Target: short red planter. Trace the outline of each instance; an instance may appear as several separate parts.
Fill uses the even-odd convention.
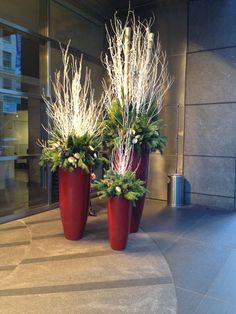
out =
[[[147,150],[143,150],[142,149],[141,154],[134,152],[132,164],[132,170],[136,172],[136,178],[145,181],[145,187],[147,186],[149,167],[149,151]],[[131,221],[130,232],[132,233],[136,233],[139,229],[140,224],[142,216],[145,200],[145,195],[137,200],[135,208],[133,205],[132,210]]]
[[[80,239],[83,235],[87,219],[88,213],[89,204],[90,182],[90,174],[79,168],[78,168],[70,172],[59,168],[59,203],[61,216],[64,232],[65,238],[72,240],[76,240]]]
[[[115,197],[111,198],[108,198],[108,230],[110,243],[112,250],[124,250],[127,244],[130,228],[131,212],[131,202],[121,197]]]

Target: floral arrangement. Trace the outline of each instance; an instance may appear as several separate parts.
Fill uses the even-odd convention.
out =
[[[82,78],[82,56],[78,65],[74,57],[68,53],[69,44],[66,49],[62,49],[63,72],[56,71],[53,84],[54,98],[49,98],[43,97],[47,107],[47,113],[51,122],[47,131],[51,138],[46,142],[38,142],[43,147],[40,162],[41,165],[48,164],[53,172],[59,167],[72,172],[75,168],[79,167],[87,172],[92,168],[96,167],[98,163],[104,160],[100,149],[102,145],[101,138],[102,131],[99,122],[103,116],[103,102],[97,103],[94,98],[94,91],[91,85],[90,71],[86,69],[85,77]],[[81,83],[83,78],[83,84]]]
[[[110,169],[106,171],[102,179],[94,181],[92,187],[96,189],[98,194],[101,198],[106,197],[122,197],[130,201],[134,202],[137,200],[147,192],[147,190],[144,186],[145,182],[140,180],[136,178],[135,172],[131,171],[131,166],[133,158],[133,146],[131,145],[130,134],[130,128],[125,137],[119,137],[116,144],[116,147],[113,149],[110,162]]]
[[[135,178],[135,172],[129,171],[122,175],[110,169],[105,173],[103,179],[99,180],[101,181],[96,180],[91,186],[97,190],[98,190],[98,195],[103,198],[112,197],[122,197],[126,199],[131,201],[135,201],[139,199],[147,190],[144,186],[144,182]]]
[[[134,146],[134,150],[138,152],[142,150],[148,150],[153,152],[159,150],[162,154],[166,145],[167,139],[162,133],[162,129],[164,125],[162,120],[156,115],[151,118],[149,112],[144,112],[136,116],[135,115],[134,110],[130,112],[133,116],[131,119],[131,131],[130,137],[131,141]],[[109,150],[116,145],[116,141],[119,136],[124,132],[122,121],[122,109],[118,100],[117,99],[112,101],[106,116],[102,123],[103,129],[104,142]],[[131,108],[131,106],[128,107]]]
[[[41,157],[40,161],[41,165],[48,164],[52,171],[56,171],[58,167],[72,171],[76,168],[80,168],[88,172],[92,169],[96,168],[101,161],[107,161],[102,157],[100,149],[100,141],[97,139],[93,139],[87,134],[80,137],[74,136],[73,135],[69,136],[66,142],[64,142],[52,137],[48,142],[48,145],[44,147]]]
[[[115,140],[119,134],[126,132],[121,122],[124,115],[129,111],[130,123],[131,130],[133,130],[133,137],[131,137],[135,150],[147,149],[151,151],[159,150],[162,153],[166,143],[166,137],[162,135],[161,130],[163,126],[163,122],[159,119],[159,114],[163,106],[163,100],[165,94],[171,85],[173,80],[169,75],[167,69],[167,65],[166,53],[162,51],[158,36],[155,45],[154,40],[154,34],[150,32],[152,24],[152,20],[142,22],[135,17],[134,13],[130,10],[124,26],[115,14],[114,20],[111,24],[112,34],[107,30],[108,49],[109,53],[104,55],[103,63],[107,71],[110,84],[108,85],[104,80],[103,85],[105,93],[105,104],[107,108],[107,114],[103,122],[105,142],[108,142],[111,147],[115,145]]]

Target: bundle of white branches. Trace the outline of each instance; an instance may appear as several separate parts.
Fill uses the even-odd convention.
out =
[[[158,34],[156,40],[156,45],[154,42],[154,34],[150,32],[152,24],[152,20],[142,22],[134,16],[134,12],[130,11],[124,24],[114,14],[114,21],[111,22],[112,35],[106,26],[107,33],[108,49],[109,53],[101,59],[107,71],[109,83],[108,85],[104,79],[103,85],[106,96],[105,100],[107,106],[110,106],[112,99],[118,98],[121,105],[125,107],[131,104],[133,109],[138,113],[147,112],[154,100],[156,103],[156,110],[151,114],[158,115],[162,108],[163,104],[163,98],[166,92],[172,84],[172,78],[169,76],[167,68],[168,63],[166,53],[161,50],[161,46]]]
[[[112,150],[112,152],[110,160],[110,166],[113,171],[123,176],[124,175],[129,171],[133,171],[132,167],[133,157],[134,145],[131,140],[132,136],[132,131],[130,123],[131,123],[130,119],[129,118],[129,112],[125,112],[123,116],[123,120],[122,124],[124,127],[125,131],[126,130],[125,134],[121,129],[122,134],[119,134],[118,138],[117,139],[115,147]]]
[[[56,71],[52,84],[54,92],[54,98],[50,97],[50,98],[43,96],[44,101],[45,101],[50,122],[49,127],[47,130],[49,134],[55,137],[61,136],[58,140],[66,141],[69,135],[82,136],[87,133],[92,136],[98,135],[101,130],[98,130],[98,122],[103,117],[104,109],[103,101],[96,102],[94,96],[94,90],[91,83],[91,71],[86,67],[85,77],[82,79],[82,55],[78,64],[76,59],[68,52],[69,44],[65,50],[61,46],[63,69],[62,71]]]
[[[131,143],[130,136],[130,132],[126,132],[125,136],[121,136],[119,137],[117,145],[113,148],[110,161],[110,165],[112,170],[117,173],[121,175],[125,175],[128,171],[130,171],[132,167],[133,153],[133,146]]]

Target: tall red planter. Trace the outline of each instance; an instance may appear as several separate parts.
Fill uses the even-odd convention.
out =
[[[121,197],[115,197],[111,198],[108,198],[108,230],[110,243],[112,250],[124,250],[127,244],[130,228],[131,212],[131,202]]]
[[[61,216],[64,232],[65,237],[70,240],[76,240],[80,239],[83,235],[87,219],[88,213],[89,204],[90,182],[90,174],[79,168],[78,168],[70,172],[59,168],[59,203]]]
[[[132,170],[136,172],[136,175],[137,179],[141,179],[139,180],[145,181],[145,187],[147,186],[149,167],[149,151],[147,150],[142,150],[141,153],[134,152],[132,166]],[[145,195],[137,200],[135,208],[133,205],[132,210],[131,221],[130,232],[133,233],[137,232],[139,228],[142,216],[145,200]]]

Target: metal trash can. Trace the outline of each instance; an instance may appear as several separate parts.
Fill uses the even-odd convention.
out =
[[[183,202],[184,182],[184,177],[181,175],[178,174],[168,175],[168,181],[167,198],[167,202],[168,206],[175,207],[183,206]]]

